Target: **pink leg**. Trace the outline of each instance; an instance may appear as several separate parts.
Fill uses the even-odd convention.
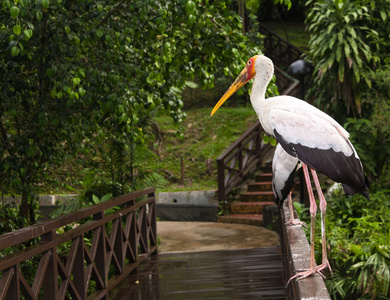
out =
[[[292,201],[291,192],[290,192],[287,198],[288,202],[290,218],[285,224],[288,225],[301,225],[307,227],[306,223],[305,223],[301,221],[295,221],[294,216],[293,206]]]
[[[317,209],[317,205],[315,200],[313,191],[311,186],[310,177],[308,170],[307,164],[302,163],[305,179],[309,196],[310,204],[311,223],[310,240],[310,262],[309,269],[298,273],[290,278],[287,283],[287,286],[291,280],[297,278],[297,280],[305,278],[318,273],[322,275],[316,267],[314,248],[315,223],[316,213]]]
[[[311,169],[312,174],[314,183],[315,183],[318,195],[320,200],[321,222],[321,226],[322,248],[322,265],[318,266],[317,270],[321,271],[327,268],[328,268],[332,275],[333,275],[333,273],[328,260],[327,258],[326,239],[326,233],[325,222],[326,210],[327,204],[325,199],[317,176],[316,171]]]

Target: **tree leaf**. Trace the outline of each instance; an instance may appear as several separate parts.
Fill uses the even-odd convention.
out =
[[[37,10],[35,12],[35,18],[39,21],[42,19],[43,15],[41,11]]]
[[[356,32],[354,28],[350,26],[349,26],[346,28],[349,34],[354,38],[355,38],[357,37]]]
[[[193,89],[197,88],[198,86],[195,82],[191,81],[185,81],[185,85]]]
[[[340,62],[341,61],[342,49],[342,45],[340,44],[337,45],[336,54],[336,58],[337,62]]]
[[[18,7],[14,6],[10,8],[10,13],[12,18],[16,19],[18,16],[20,11]]]
[[[338,74],[340,82],[343,82],[344,80],[344,64],[342,63],[339,64]]]
[[[352,67],[353,71],[356,82],[359,82],[360,80],[360,74],[359,67],[355,65],[355,66]]]
[[[21,26],[20,25],[17,25],[13,26],[13,32],[17,35],[19,35],[21,32]]]
[[[386,11],[382,10],[380,12],[381,17],[384,22],[387,20],[387,15]]]
[[[99,198],[94,194],[92,195],[92,199],[94,203],[95,204],[99,204],[101,202]]]
[[[344,46],[344,52],[346,57],[349,58],[350,56],[350,47],[348,43],[345,43]]]
[[[20,53],[20,49],[16,46],[15,46],[11,48],[11,52],[12,56],[16,56]]]
[[[25,40],[29,40],[32,36],[33,35],[33,31],[31,29],[27,29],[23,31],[23,32],[25,36]]]
[[[46,9],[48,9],[50,2],[50,0],[41,0],[41,2],[42,6]]]
[[[112,194],[111,193],[107,193],[109,194],[106,194],[102,197],[100,201],[103,202],[107,201],[112,198]]]

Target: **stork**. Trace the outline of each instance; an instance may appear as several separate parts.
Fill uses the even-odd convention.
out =
[[[272,61],[264,55],[256,55],[248,60],[246,66],[215,106],[211,113],[211,117],[229,97],[254,77],[250,98],[253,107],[265,132],[274,137],[288,154],[295,157],[301,161],[309,196],[311,220],[310,247],[310,262],[309,269],[298,273],[290,278],[289,283],[293,278],[302,279],[315,274],[330,267],[326,253],[325,227],[323,225],[322,236],[323,261],[321,265],[316,267],[314,255],[314,245],[315,221],[317,206],[310,180],[309,167],[319,196],[321,219],[325,220],[326,204],[317,175],[316,170],[321,172],[334,181],[342,183],[345,189],[349,190],[350,194],[359,193],[369,199],[368,181],[363,172],[363,168],[358,155],[349,138],[349,133],[330,116],[304,101],[287,95],[265,98],[266,89],[274,73],[274,67]]]
[[[275,201],[277,205],[281,207],[286,197],[288,201],[288,206],[290,214],[290,219],[285,223],[288,225],[302,225],[306,227],[306,224],[303,222],[294,220],[294,215],[292,206],[292,202],[291,191],[294,181],[295,174],[299,167],[299,161],[297,158],[290,155],[286,152],[280,144],[278,144],[275,150],[272,162],[272,172],[273,176],[272,181],[272,187],[275,197]]]

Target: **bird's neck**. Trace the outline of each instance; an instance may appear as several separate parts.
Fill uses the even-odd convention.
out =
[[[257,114],[259,115],[261,111],[262,104],[265,100],[265,96],[267,87],[273,75],[273,69],[271,70],[267,70],[262,72],[262,74],[257,74],[254,79],[254,81],[252,87],[250,98],[252,105]]]

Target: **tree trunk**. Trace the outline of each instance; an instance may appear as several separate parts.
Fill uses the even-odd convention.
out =
[[[22,195],[21,204],[19,210],[20,216],[28,220],[29,224],[35,224],[35,213],[31,206],[29,202],[29,192],[25,191],[21,193],[23,194]]]

